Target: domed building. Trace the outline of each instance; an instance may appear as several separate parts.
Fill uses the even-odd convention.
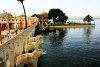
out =
[[[39,21],[40,23],[44,22],[48,22],[48,13],[43,10],[40,14],[36,14],[39,16]]]
[[[4,12],[0,14],[0,18],[7,18],[5,17],[12,18],[13,17],[11,13],[5,12]]]
[[[20,20],[23,22],[23,28],[25,28],[25,15],[24,14],[17,16],[12,17],[14,16],[11,14],[11,13],[3,11],[0,15],[0,23],[2,23],[2,30],[3,30],[7,29],[7,25],[9,22],[9,27],[10,29],[14,29],[16,24],[18,25],[19,28]],[[27,17],[27,26],[29,26],[34,23],[34,21],[37,19],[33,17],[28,16],[30,17]],[[38,21],[37,20],[37,22],[38,22]]]
[[[2,27],[3,29],[7,29],[7,27],[6,23],[7,25],[6,21],[8,21],[9,23],[9,27],[12,28],[12,23],[9,22],[10,21],[12,20],[13,16],[12,14],[4,11],[0,14],[0,22],[2,23]]]
[[[21,18],[24,24],[24,15],[16,16],[13,17],[13,15],[11,13],[3,11],[0,15],[0,22],[2,23],[2,27],[4,30],[7,29],[7,23],[9,23],[9,27],[10,29],[14,29],[15,27],[14,28],[16,22],[18,26],[20,22],[20,20]]]

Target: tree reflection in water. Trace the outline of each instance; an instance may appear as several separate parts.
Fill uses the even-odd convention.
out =
[[[91,40],[94,29],[94,27],[92,28],[93,27],[91,27],[84,28],[84,32],[83,30],[84,34],[84,40],[87,44],[91,43]]]

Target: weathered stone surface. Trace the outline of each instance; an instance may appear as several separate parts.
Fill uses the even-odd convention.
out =
[[[35,28],[37,24],[36,22],[35,24],[29,27],[23,31],[19,34],[18,34],[14,37],[8,40],[6,43],[2,44],[2,46],[0,46],[0,59],[1,57],[3,62],[1,63],[5,63],[6,67],[10,67],[14,67],[14,65],[16,62],[16,58],[25,52],[25,51],[24,47],[26,43],[27,45],[30,41],[29,42],[30,38],[31,36],[32,38],[32,36],[35,32]],[[10,66],[8,66],[8,65],[9,65]]]

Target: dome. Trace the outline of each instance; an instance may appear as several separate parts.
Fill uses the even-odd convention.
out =
[[[45,14],[46,13],[44,9],[41,11],[41,14]]]
[[[13,17],[11,13],[5,12],[4,12],[0,14],[0,18],[4,18],[8,16],[10,18],[12,18]]]

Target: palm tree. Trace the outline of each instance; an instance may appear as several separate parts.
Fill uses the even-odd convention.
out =
[[[83,20],[84,22],[87,21],[89,23],[94,20],[93,17],[88,14]]]
[[[20,1],[22,4],[25,16],[25,30],[27,28],[27,24],[26,13],[25,8],[23,2],[25,0],[18,0],[16,1]]]

